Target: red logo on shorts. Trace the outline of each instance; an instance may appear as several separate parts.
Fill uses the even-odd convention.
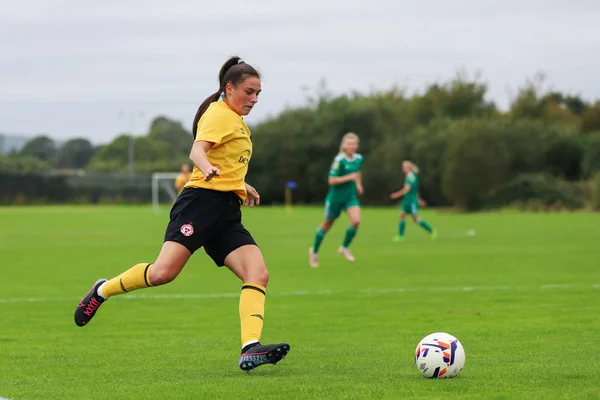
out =
[[[191,224],[185,224],[181,226],[180,231],[183,235],[187,237],[191,236],[194,232],[194,228],[193,227]]]

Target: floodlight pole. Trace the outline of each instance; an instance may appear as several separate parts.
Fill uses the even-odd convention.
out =
[[[130,118],[131,118],[130,123],[131,134],[129,135],[128,150],[128,162],[129,180],[132,185],[135,181],[135,140],[136,118],[137,116],[141,117],[145,114],[140,110],[135,111],[131,111]],[[119,114],[123,116],[127,116],[128,112],[126,111],[120,111]]]
[[[134,135],[133,126],[132,128],[132,134],[130,135],[129,144],[129,175],[130,183],[133,184],[135,180],[135,163],[134,158],[135,148],[134,139]],[[134,124],[132,121],[132,125]]]

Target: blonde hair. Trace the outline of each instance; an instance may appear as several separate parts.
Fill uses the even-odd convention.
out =
[[[343,146],[345,141],[348,140],[355,140],[357,143],[358,144],[360,140],[359,139],[358,135],[352,132],[347,132],[342,138],[340,145],[339,153],[343,153]]]
[[[407,160],[406,160],[401,164],[406,165],[408,165],[410,170],[414,173],[417,174],[419,173],[419,168],[416,164],[411,161]]]

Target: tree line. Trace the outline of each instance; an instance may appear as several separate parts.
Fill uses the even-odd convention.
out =
[[[420,93],[409,94],[399,87],[365,94],[356,92],[334,96],[323,86],[304,106],[286,109],[278,115],[251,127],[254,149],[247,180],[260,190],[262,198],[273,203],[283,202],[285,185],[289,180],[298,183],[293,200],[304,203],[321,203],[326,192],[328,169],[338,150],[341,137],[348,131],[356,132],[361,138],[360,151],[364,155],[363,174],[365,193],[362,200],[364,204],[390,204],[388,193],[401,187],[403,178],[400,166],[403,159],[411,159],[421,168],[421,194],[432,206],[449,206],[470,210],[513,204],[563,208],[600,207],[600,100],[586,101],[579,96],[546,89],[543,75],[538,75],[519,88],[506,111],[501,111],[493,101],[487,99],[487,84],[477,79],[468,79],[460,75],[448,81],[429,85]],[[50,169],[83,169],[87,172],[127,172],[129,165],[130,135],[121,135],[105,145],[95,147],[85,139],[72,139],[57,148],[50,137],[37,137],[28,142],[20,152],[0,157],[0,173],[9,174],[36,173]],[[187,162],[192,139],[190,128],[160,115],[152,121],[147,134],[134,138],[136,172],[177,171],[181,163]]]

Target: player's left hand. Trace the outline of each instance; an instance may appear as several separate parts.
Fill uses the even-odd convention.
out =
[[[364,193],[364,189],[362,185],[363,184],[357,184],[357,192],[358,196],[360,196]]]
[[[427,205],[426,201],[422,200],[424,199],[419,199],[419,206],[424,207],[428,206]]]
[[[245,182],[246,191],[247,195],[245,200],[244,205],[252,208],[255,205],[259,206],[260,202],[260,196],[254,187],[246,183]]]

